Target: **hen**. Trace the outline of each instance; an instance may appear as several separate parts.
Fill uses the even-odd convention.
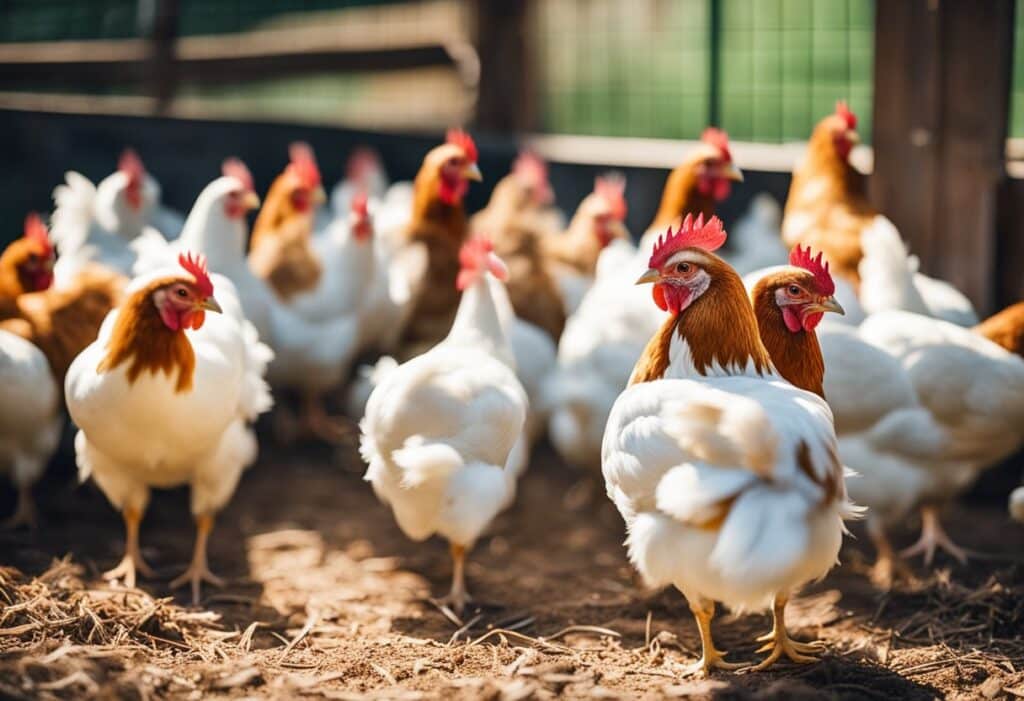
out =
[[[636,364],[629,386],[615,401],[602,445],[602,466],[608,492],[627,524],[629,556],[649,586],[675,585],[688,600],[701,634],[703,656],[689,671],[708,673],[713,667],[734,668],[714,646],[710,626],[716,600],[739,610],[773,607],[774,625],[762,650],[771,652],[755,669],[765,669],[784,655],[794,662],[811,662],[824,645],[793,642],[785,627],[785,605],[790,594],[807,582],[823,577],[835,565],[844,531],[843,521],[856,513],[846,496],[843,469],[838,460],[831,412],[822,398],[780,380],[758,336],[757,322],[738,274],[712,252],[724,243],[726,235],[719,220],[687,217],[677,231],[658,241],[640,283],[654,283],[654,302],[669,315]]]
[[[196,200],[179,240],[169,243],[155,236],[142,237],[137,246],[140,253],[136,269],[139,274],[171,264],[184,250],[204,254],[212,270],[227,277],[235,286],[246,318],[255,326],[260,338],[273,349],[275,356],[268,371],[272,386],[298,391],[301,396],[304,428],[311,434],[333,442],[344,434],[345,428],[328,416],[322,402],[324,394],[338,385],[345,375],[357,348],[358,320],[350,315],[315,323],[307,321],[280,301],[272,289],[249,268],[245,255],[246,212],[259,204],[250,173],[241,161],[230,159],[223,165],[223,175],[207,185]]]
[[[469,187],[469,181],[482,179],[477,163],[478,153],[472,138],[461,130],[450,130],[445,143],[431,150],[426,156],[415,180],[412,214],[401,235],[402,245],[421,244],[426,248],[428,261],[422,289],[413,304],[413,310],[403,331],[400,344],[404,358],[412,357],[433,346],[443,339],[451,327],[459,301],[455,283],[459,268],[459,250],[466,237],[467,225],[463,199]]]
[[[312,150],[306,143],[296,142],[289,147],[290,161],[286,168],[273,182],[253,227],[249,255],[249,264],[258,277],[264,279],[282,300],[288,301],[296,295],[316,289],[321,282],[322,262],[316,254],[311,241],[315,210],[327,200],[321,184],[321,176]]]
[[[513,501],[522,462],[511,459],[525,421],[527,398],[513,371],[514,360],[487,277],[503,280],[508,272],[486,239],[474,238],[462,246],[457,284],[462,293],[456,318],[448,336],[427,352],[395,368],[372,392],[361,425],[361,452],[368,465],[366,476],[380,499],[389,504],[402,531],[418,542],[438,533],[450,542],[454,567],[449,603],[460,613],[468,599],[464,575],[464,556],[493,518]]]
[[[557,373],[549,384],[547,403],[550,408],[549,434],[559,454],[570,464],[595,469],[600,462],[601,439],[612,404],[627,383],[630,372],[648,340],[657,330],[662,319],[645,294],[630,284],[644,268],[657,234],[689,212],[710,216],[717,202],[728,196],[733,182],[742,180],[742,174],[733,162],[725,132],[708,128],[701,143],[667,178],[658,211],[638,250],[626,241],[615,241],[601,252],[596,280],[569,321],[559,343]]]
[[[152,574],[140,556],[138,532],[152,488],[169,488],[185,484],[191,487],[191,510],[198,528],[192,563],[171,586],[191,584],[193,601],[198,604],[201,582],[220,583],[207,566],[207,542],[216,513],[228,503],[245,468],[257,458],[257,439],[248,424],[272,405],[263,377],[270,354],[243,317],[231,283],[220,276],[209,277],[203,260],[181,255],[181,269],[159,271],[133,280],[124,303],[106,319],[99,339],[83,351],[70,367],[65,384],[68,410],[79,431],[74,442],[81,478],[91,477],[124,518],[127,534],[125,555],[120,565],[106,574],[109,579],[123,578],[133,588],[137,573]],[[224,302],[224,310],[213,295],[215,284]]]
[[[778,370],[790,381],[812,390],[822,386],[834,413],[841,460],[861,476],[849,484],[852,498],[869,508],[868,531],[879,553],[872,576],[879,585],[890,586],[893,574],[893,551],[885,533],[887,526],[902,519],[916,506],[922,506],[923,524],[922,539],[904,554],[923,553],[928,563],[939,546],[961,560],[967,555],[942,532],[936,506],[970,485],[982,468],[1013,452],[1022,443],[1019,426],[1024,419],[1024,363],[981,336],[947,322],[896,310],[872,315],[857,329],[825,324],[816,329],[818,308],[800,304],[805,294],[791,296],[787,287],[795,283],[804,293],[821,294],[831,282],[827,265],[795,250],[794,261],[814,275],[810,290],[791,273],[779,272],[758,283],[754,293],[762,337]],[[790,303],[812,311],[798,325],[786,307]]]

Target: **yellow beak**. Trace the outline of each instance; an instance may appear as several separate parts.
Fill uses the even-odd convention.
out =
[[[731,161],[723,167],[721,175],[728,180],[738,182],[744,182],[744,177],[742,171]]]
[[[313,191],[312,198],[314,205],[320,205],[324,204],[327,200],[327,196],[323,186],[319,186]]]
[[[845,315],[845,311],[833,295],[817,303],[813,303],[807,306],[806,309],[813,312],[833,312],[841,315]]]
[[[463,175],[466,179],[479,182],[483,180],[483,177],[481,171],[476,163],[470,163],[463,171]]]
[[[249,210],[258,208],[260,205],[260,199],[255,192],[250,191],[246,193],[242,201],[243,206]]]
[[[660,272],[656,269],[651,268],[647,270],[644,274],[639,277],[635,283],[637,285],[657,282],[660,277]]]
[[[859,135],[855,130],[849,129],[846,133],[846,138],[851,144],[855,145],[860,143],[860,139]]]
[[[211,296],[200,302],[198,306],[202,310],[220,313],[224,313],[221,307],[214,297]]]

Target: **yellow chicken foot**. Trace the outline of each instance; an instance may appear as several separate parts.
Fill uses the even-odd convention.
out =
[[[715,648],[711,628],[711,623],[715,610],[714,601],[697,597],[688,597],[689,605],[697,623],[701,639],[702,649],[701,659],[695,663],[687,666],[681,671],[684,676],[698,675],[707,676],[714,669],[735,670],[745,666],[741,663],[730,663],[723,660],[728,651],[720,651]]]
[[[891,590],[897,570],[903,571],[903,565],[896,559],[894,551],[882,524],[876,519],[869,519],[866,526],[869,537],[874,545],[877,553],[877,557],[869,575],[870,579],[875,586],[885,591]]]
[[[0,524],[0,530],[12,530],[23,526],[31,529],[35,529],[37,522],[37,512],[34,499],[32,495],[31,488],[27,486],[23,486],[18,488],[18,497],[15,512]]]
[[[125,586],[133,589],[136,585],[136,574],[138,573],[147,578],[153,578],[155,574],[142,558],[139,542],[139,531],[142,518],[142,511],[127,506],[123,511],[123,517],[126,529],[125,555],[117,566],[103,574],[103,578],[109,581],[123,579]]]
[[[942,527],[937,506],[921,506],[922,527],[920,538],[915,544],[901,551],[900,555],[906,559],[923,553],[925,566],[931,565],[937,548],[945,551],[961,564],[966,564],[968,559],[967,551],[955,544]]]
[[[321,397],[312,393],[308,393],[303,396],[302,417],[301,422],[308,435],[332,445],[342,444],[354,435],[353,427],[343,418],[331,416],[327,413]]]
[[[213,528],[214,518],[211,514],[203,514],[196,517],[197,532],[192,561],[184,573],[170,583],[171,588],[178,588],[187,584],[191,584],[193,605],[199,605],[201,600],[201,583],[205,582],[217,587],[224,587],[224,580],[216,576],[209,570],[207,558],[207,543],[209,535]]]
[[[441,604],[449,606],[455,613],[461,616],[466,606],[472,599],[467,590],[465,580],[465,559],[467,550],[465,546],[452,543],[450,549],[453,562],[453,568],[451,589],[448,595],[439,600]]]
[[[788,595],[778,594],[775,599],[773,610],[773,628],[771,632],[757,638],[757,641],[767,643],[756,651],[765,652],[771,651],[769,656],[757,665],[750,667],[748,671],[761,671],[773,665],[785,655],[790,661],[801,664],[806,664],[818,661],[818,656],[826,650],[825,644],[819,640],[809,643],[803,643],[790,639],[785,624],[785,609],[788,599]]]

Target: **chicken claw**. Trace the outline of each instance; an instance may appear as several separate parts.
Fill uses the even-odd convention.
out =
[[[453,543],[450,547],[453,565],[452,583],[450,593],[444,597],[437,600],[439,604],[448,606],[460,617],[463,613],[467,603],[471,602],[472,598],[466,588],[464,567],[467,548],[462,545],[457,545]]]
[[[729,653],[715,649],[711,628],[711,623],[714,613],[714,602],[697,598],[689,598],[691,611],[696,620],[701,638],[702,648],[702,656],[697,662],[687,666],[682,671],[682,676],[708,676],[713,669],[732,670],[739,669],[747,665],[741,663],[732,663],[724,661],[724,656]]]
[[[916,543],[900,552],[901,557],[909,558],[923,553],[925,566],[929,566],[932,563],[936,549],[944,550],[961,564],[966,564],[968,559],[967,551],[954,543],[941,525],[937,508],[933,506],[923,506],[921,510],[922,526],[920,538]]]
[[[187,569],[181,575],[170,582],[170,586],[173,590],[190,583],[192,594],[192,604],[198,606],[201,601],[201,584],[205,582],[216,587],[222,587],[226,584],[223,579],[213,574],[208,567],[207,554],[207,541],[213,526],[213,515],[205,514],[196,517],[197,533],[192,561]]]
[[[0,530],[13,530],[23,526],[33,530],[37,527],[37,511],[30,487],[21,487],[18,491],[18,496],[16,508],[13,514],[0,524]]]
[[[758,637],[756,641],[767,643],[755,652],[770,652],[768,657],[756,665],[750,667],[745,670],[751,672],[762,671],[773,665],[785,655],[790,661],[800,664],[807,664],[819,661],[818,655],[824,653],[827,648],[825,643],[821,641],[814,641],[810,643],[804,643],[796,641],[790,638],[785,626],[785,607],[789,596],[780,594],[776,598],[773,608],[773,629],[768,634]]]
[[[122,513],[126,529],[126,536],[125,553],[119,564],[102,575],[105,580],[112,581],[123,579],[125,587],[135,588],[137,572],[148,578],[155,578],[155,572],[144,562],[139,545],[139,530],[142,518],[142,511],[127,506]]]

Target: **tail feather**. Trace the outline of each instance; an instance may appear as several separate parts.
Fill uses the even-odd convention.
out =
[[[910,254],[896,227],[884,216],[879,215],[862,231],[861,238],[863,257],[858,268],[861,279],[860,300],[864,309],[869,313],[895,309],[928,315],[929,310],[914,284],[914,277],[918,268],[918,259]]]
[[[421,436],[414,436],[407,439],[401,448],[392,452],[392,461],[403,470],[402,485],[408,488],[418,486],[428,481],[443,479],[453,473],[464,465],[464,459],[452,445],[440,442],[428,442]]]

